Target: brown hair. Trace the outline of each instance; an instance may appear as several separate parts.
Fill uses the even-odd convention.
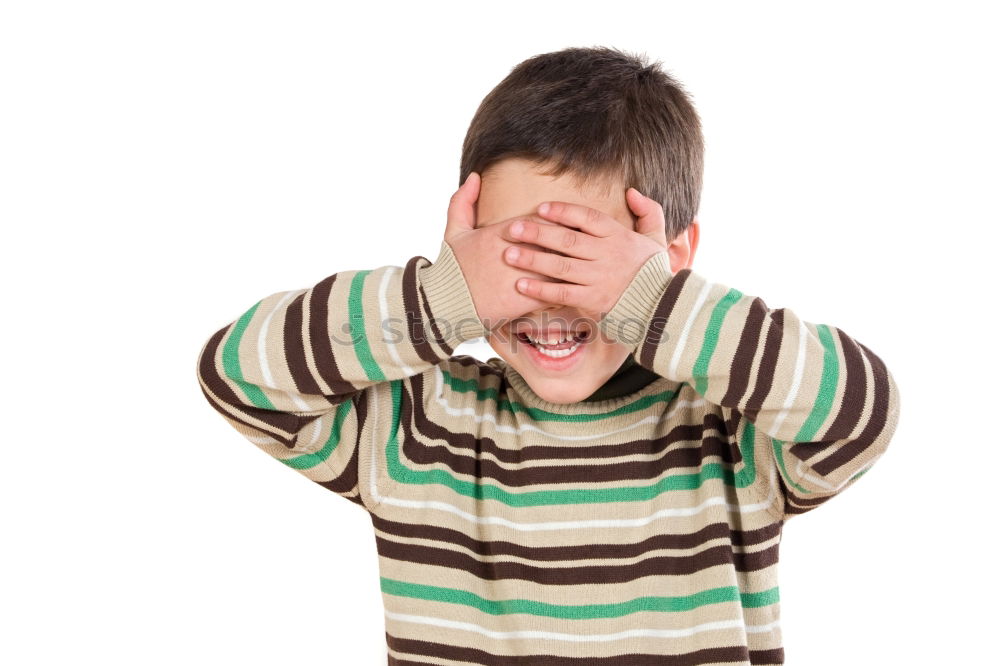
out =
[[[463,143],[459,183],[463,183],[471,171],[481,173],[497,161],[513,157],[528,159],[537,165],[552,164],[553,168],[543,174],[557,177],[568,172],[583,187],[602,182],[623,182],[662,204],[669,241],[685,230],[698,211],[702,184],[704,144],[699,118],[687,93],[673,77],[659,68],[659,61],[649,65],[646,58],[608,47],[573,47],[534,56],[518,64],[482,101],[472,120]]]

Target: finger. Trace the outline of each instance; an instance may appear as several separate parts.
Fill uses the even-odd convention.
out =
[[[585,307],[584,302],[587,291],[589,287],[567,283],[557,283],[538,280],[530,278],[521,278],[516,281],[515,285],[519,292],[548,303],[581,307]]]
[[[600,254],[597,238],[566,226],[535,221],[528,219],[515,219],[508,224],[502,233],[505,238],[514,242],[523,242],[560,252],[572,257],[589,260],[598,258]]]
[[[555,278],[576,284],[589,285],[597,282],[593,267],[592,262],[542,251],[542,252],[518,245],[507,247],[504,253],[504,257],[508,264],[542,275]]]
[[[665,245],[666,241],[665,219],[662,207],[658,202],[641,194],[636,188],[630,187],[626,193],[626,200],[630,208],[638,218],[634,228],[636,232],[647,236]]]
[[[593,236],[606,237],[622,231],[623,225],[609,215],[599,210],[584,205],[565,202],[554,201],[541,203],[538,208],[538,214],[545,219],[551,220],[577,229]]]
[[[481,182],[480,175],[473,171],[468,176],[463,184],[452,196],[449,203],[447,215],[447,223],[444,237],[446,241],[451,239],[455,234],[474,229],[476,225],[475,203],[479,196]]]

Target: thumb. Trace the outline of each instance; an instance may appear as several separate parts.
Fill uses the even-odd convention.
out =
[[[631,210],[638,218],[635,228],[636,232],[647,236],[666,246],[666,239],[665,220],[662,207],[658,202],[641,194],[633,186],[626,191],[626,200]]]
[[[449,240],[459,233],[475,229],[476,225],[476,214],[474,205],[478,198],[481,183],[479,174],[473,171],[469,173],[464,183],[452,196],[448,207],[445,240]]]

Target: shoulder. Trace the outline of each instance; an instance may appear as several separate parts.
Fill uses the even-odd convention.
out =
[[[439,365],[439,367],[450,369],[460,374],[477,375],[483,377],[503,377],[506,366],[506,363],[501,359],[497,357],[493,357],[484,362],[471,355],[461,354],[452,356]]]
[[[413,391],[413,396],[416,401],[430,408],[430,403],[445,397],[448,404],[455,407],[474,406],[478,412],[483,406],[483,400],[490,398],[492,403],[504,393],[507,382],[505,375],[506,362],[496,357],[484,362],[470,355],[461,354],[450,357],[419,374],[408,379]]]
[[[478,388],[501,388],[506,382],[505,373],[506,364],[503,360],[495,357],[484,362],[470,355],[461,354],[452,356],[423,373],[433,379],[436,374],[439,381],[443,379],[444,383],[450,385],[454,388],[460,385],[466,385]]]

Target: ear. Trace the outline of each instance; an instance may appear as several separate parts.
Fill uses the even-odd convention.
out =
[[[668,253],[670,258],[671,272],[675,273],[680,270],[692,266],[699,239],[700,227],[697,215],[683,232],[674,237],[668,244]]]

